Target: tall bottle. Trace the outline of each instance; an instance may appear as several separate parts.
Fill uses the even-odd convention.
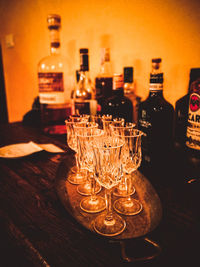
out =
[[[188,119],[188,111],[189,105],[190,89],[192,82],[198,79],[199,76],[200,78],[200,68],[192,68],[190,71],[190,75],[188,89],[187,93],[182,97],[176,101],[175,106],[175,120],[174,139],[176,148],[182,148],[185,146],[186,140],[186,134]]]
[[[134,74],[134,68],[132,67],[124,67],[123,74],[124,72],[124,95],[129,98],[132,102],[133,106],[133,122],[137,123],[138,119],[138,108],[139,104],[141,101],[141,97],[137,96],[135,92]]]
[[[191,152],[200,157],[200,69],[192,69],[191,74],[191,78],[189,102],[187,126],[186,137],[186,145],[191,151]]]
[[[80,74],[79,80],[74,91],[73,92],[72,98],[73,98],[75,114],[87,114],[96,115],[97,103],[95,99],[95,90],[89,75],[89,60],[88,49],[86,48],[81,48],[80,51],[80,65],[79,76]]]
[[[113,79],[113,89],[112,96],[107,99],[104,104],[103,111],[104,114],[109,114],[113,116],[113,118],[118,117],[124,118],[126,122],[132,122],[133,120],[133,106],[132,101],[128,98],[124,96],[124,87],[123,74],[114,74]]]
[[[110,58],[110,53],[109,48],[102,48],[101,51],[101,58],[100,69],[99,73],[95,79],[96,97],[96,98],[98,105],[97,109],[97,113],[102,114],[102,110],[104,105],[105,100],[111,96],[112,94],[112,90],[113,80],[111,67]]]
[[[143,140],[143,146],[142,144],[143,154],[143,164],[148,165],[159,167],[159,163],[164,163],[164,162],[170,154],[171,150],[173,146],[173,131],[174,109],[170,103],[166,101],[163,95],[163,74],[160,69],[161,59],[157,58],[152,60],[152,70],[150,74],[149,95],[145,101],[143,101],[139,104],[138,115],[138,125],[139,129],[143,131],[146,135]]]
[[[66,91],[64,87],[64,73],[66,70],[65,61],[60,54],[60,42],[59,31],[61,27],[61,16],[54,14],[50,14],[52,15],[48,15],[47,20],[48,27],[50,34],[50,55],[40,60],[38,64],[38,74],[39,94],[39,98],[41,110],[41,119],[42,127],[45,133],[52,134],[62,134],[66,132],[65,126],[64,122],[67,116],[71,114],[71,105],[69,101],[67,103],[66,95]]]

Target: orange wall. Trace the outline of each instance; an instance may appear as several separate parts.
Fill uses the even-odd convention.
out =
[[[137,93],[144,99],[148,94],[148,81],[151,58],[160,56],[163,60],[162,68],[165,74],[164,96],[174,105],[176,100],[187,92],[190,67],[200,67],[200,32],[199,28],[200,14],[200,0],[189,0],[144,0],[140,1],[132,0],[60,0],[1,0],[0,7],[0,40],[2,48],[8,109],[10,122],[20,121],[25,113],[30,110],[34,97],[38,94],[37,79],[37,62],[49,53],[49,38],[46,21],[47,15],[51,13],[60,14],[62,18],[61,41],[61,50],[64,56],[68,57],[70,65],[68,78],[69,82],[68,90],[72,90],[72,83],[75,78],[75,71],[79,66],[79,47],[89,47],[91,77],[94,78],[98,71],[100,60],[100,47],[109,46],[111,50],[111,56],[114,72],[122,72],[124,66],[135,66],[135,80],[137,84]],[[13,33],[15,46],[8,49],[5,44],[5,36]]]

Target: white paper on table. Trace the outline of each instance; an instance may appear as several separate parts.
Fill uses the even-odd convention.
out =
[[[37,144],[31,141],[27,143],[22,143],[14,144],[6,146],[0,148],[0,157],[7,158],[17,158],[26,156],[44,150],[51,153],[60,153],[65,152],[65,151],[53,144]]]

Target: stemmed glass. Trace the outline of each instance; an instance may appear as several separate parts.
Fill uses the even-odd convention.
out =
[[[139,213],[142,209],[142,205],[138,200],[131,198],[130,193],[131,174],[137,170],[141,163],[142,158],[141,143],[141,138],[143,134],[144,133],[136,129],[129,129],[125,128],[123,132],[119,135],[115,135],[125,141],[122,151],[122,155],[123,171],[125,175],[126,182],[127,188],[127,197],[117,199],[114,203],[114,209],[119,213],[126,215],[135,215]]]
[[[77,122],[87,122],[89,121],[89,117],[91,117],[87,114],[83,114],[79,115],[77,114],[73,114],[75,115],[70,115],[69,117],[71,121],[76,123]],[[74,165],[71,169],[72,172],[77,173],[75,172],[79,171],[77,167],[77,163],[75,167]]]
[[[104,136],[106,137],[100,137],[93,146],[94,158],[95,174],[95,178],[100,184],[102,186],[106,189],[106,213],[103,213],[97,216],[94,221],[93,224],[95,231],[100,234],[106,236],[114,236],[119,234],[123,232],[126,226],[126,221],[117,214],[112,211],[111,197],[112,189],[115,186],[120,182],[122,175],[122,154],[123,140],[112,136],[113,137]]]
[[[77,132],[77,138],[79,154],[81,167],[84,169],[88,170],[88,175],[89,181],[91,185],[90,190],[90,195],[89,197],[85,197],[81,200],[80,205],[81,209],[89,213],[94,213],[99,212],[105,209],[106,208],[106,204],[105,199],[99,196],[97,196],[95,192],[96,182],[94,178],[94,167],[93,160],[94,154],[93,156],[92,146],[96,141],[96,139],[104,134],[102,130],[94,128],[85,128],[78,131]],[[97,186],[101,188],[99,184]]]
[[[79,116],[76,116],[76,118],[74,117],[73,119],[71,118],[65,120],[65,122],[67,133],[67,143],[70,148],[75,151],[76,167],[76,171],[69,174],[68,177],[68,181],[73,184],[79,184],[83,183],[86,179],[86,177],[83,172],[82,170],[81,172],[80,165],[78,160],[77,149],[77,140],[74,129],[74,125],[81,122],[82,120],[83,119]]]
[[[109,125],[112,123],[112,115],[106,114],[101,116],[103,117],[101,118],[103,126],[103,129],[105,133],[105,135],[110,136],[110,134],[111,134]]]
[[[135,189],[130,180],[128,184],[127,183],[126,185],[127,179],[125,179],[125,175],[123,175],[121,181],[118,186],[114,188],[113,194],[116,196],[123,197],[127,197],[127,192],[130,196],[131,195],[135,193]],[[124,125],[123,123],[121,126],[114,123],[112,123],[110,124],[111,132],[116,135],[123,135],[125,129],[133,129],[135,127],[135,123],[128,122]],[[127,185],[130,187],[128,191],[127,189]]]
[[[81,122],[74,125],[74,130],[76,135],[85,135],[88,131],[90,134],[90,130],[93,129],[98,128],[98,124],[94,122]],[[86,196],[91,195],[91,179],[86,179],[86,181],[78,185],[77,188],[78,193],[79,193]],[[81,169],[83,169],[84,164],[81,164],[81,159],[85,158],[83,157],[85,156],[80,154],[80,153],[85,152],[83,153],[87,152],[79,149],[79,159]],[[95,193],[98,193],[101,189],[101,187],[98,183],[95,187]],[[90,174],[88,172],[87,168],[85,168],[86,173],[86,177],[90,176]]]

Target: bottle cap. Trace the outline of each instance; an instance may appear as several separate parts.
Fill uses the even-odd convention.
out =
[[[160,58],[153,58],[152,61],[152,63],[161,63],[162,59]]]
[[[80,50],[80,54],[87,54],[88,53],[88,49],[86,48],[81,48]]]
[[[57,29],[61,27],[61,16],[56,14],[49,14],[47,17],[48,28],[51,29]]]
[[[133,67],[124,67],[124,83],[132,83],[133,81]]]

